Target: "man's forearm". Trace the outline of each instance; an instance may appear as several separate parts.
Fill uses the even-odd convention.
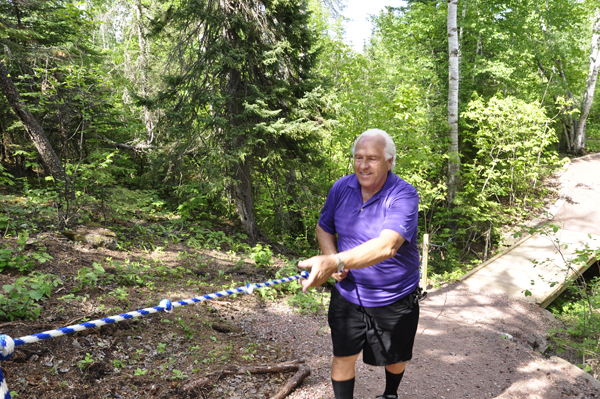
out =
[[[340,256],[344,262],[346,269],[355,269],[367,267],[381,262],[394,256],[402,244],[406,240],[398,233],[391,230],[383,230],[380,236],[370,240],[354,248],[340,253]]]

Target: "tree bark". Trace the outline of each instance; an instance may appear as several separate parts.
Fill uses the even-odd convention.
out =
[[[143,16],[141,0],[136,0],[136,5],[137,25],[139,49],[138,66],[140,70],[140,80],[141,96],[146,100],[148,93],[148,80],[147,76],[148,64],[147,56],[148,52],[148,44],[146,40],[143,24]],[[146,130],[146,138],[147,144],[151,144],[154,137],[154,125],[151,111],[145,104],[143,107]]]
[[[47,169],[55,180],[65,183],[67,187],[69,182],[61,162],[51,145],[43,129],[27,108],[14,84],[8,75],[8,72],[4,64],[0,60],[0,88],[7,99],[11,107],[22,123],[37,149]]]
[[[450,135],[451,143],[449,148],[448,171],[448,204],[450,207],[453,203],[459,188],[459,183],[460,161],[458,143],[458,100],[459,78],[459,50],[457,26],[457,14],[458,0],[448,0],[448,15],[447,26],[449,53],[449,82],[448,105],[448,122],[450,129]]]
[[[244,92],[244,85],[241,72],[234,67],[231,67],[227,74],[227,79],[225,87],[226,93],[230,96],[223,116],[229,120],[233,135],[231,144],[236,160],[234,164],[234,197],[237,214],[239,215],[243,228],[253,246],[259,238],[259,232],[254,215],[254,211],[252,185],[252,157],[239,154],[242,152],[247,140],[243,131],[233,132],[233,129],[239,128],[239,115],[241,115],[243,110]],[[237,33],[224,28],[222,33],[226,42],[230,43],[235,49],[237,46]],[[228,13],[232,12],[231,3],[227,0],[221,0],[221,9]]]
[[[581,155],[585,149],[585,130],[587,118],[589,115],[593,100],[600,64],[599,45],[600,47],[600,9],[596,9],[592,21],[592,34],[589,69],[586,87],[584,91],[581,103],[580,114],[573,140],[573,151]]]
[[[252,244],[256,244],[258,237],[258,228],[254,216],[254,211],[252,191],[251,168],[248,160],[241,161],[241,160],[236,163],[235,170],[234,197],[237,211],[243,226],[244,230],[248,236]]]

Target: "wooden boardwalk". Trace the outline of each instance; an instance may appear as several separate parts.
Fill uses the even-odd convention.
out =
[[[512,299],[536,303],[545,309],[566,288],[564,284],[567,274],[566,262],[574,257],[575,251],[584,247],[586,242],[592,248],[600,247],[600,237],[566,230],[559,230],[554,237],[536,234],[523,239],[518,243],[497,255],[462,277],[461,281],[474,291],[483,291],[500,294],[505,294]],[[585,264],[577,266],[577,271],[581,273],[597,260],[591,259]],[[525,296],[525,291],[531,292],[530,296]],[[557,244],[554,240],[560,242],[560,252]]]

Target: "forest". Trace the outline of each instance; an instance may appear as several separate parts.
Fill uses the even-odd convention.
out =
[[[337,179],[353,172],[351,146],[358,135],[369,128],[383,129],[394,138],[399,155],[394,172],[419,190],[419,235],[428,234],[439,249],[429,254],[432,284],[452,281],[494,255],[504,244],[508,230],[539,214],[550,192],[544,181],[573,157],[600,151],[600,102],[593,100],[600,62],[600,7],[597,0],[407,0],[402,8],[389,7],[372,18],[372,37],[359,53],[343,42],[344,0],[0,0],[0,233],[0,270],[5,284],[0,294],[0,321],[35,320],[60,307],[73,314],[93,301],[82,292],[109,285],[112,294],[93,293],[110,299],[113,309],[132,310],[137,289],[176,280],[183,281],[212,265],[212,291],[234,282],[206,251],[216,251],[247,274],[270,278],[293,274],[296,260],[319,253],[314,231],[328,191]],[[101,255],[85,264],[61,258],[44,243],[47,237],[77,230],[81,226],[96,226],[115,231],[122,262]],[[323,291],[304,296],[297,289],[263,290],[261,296],[294,295],[297,307],[322,312]],[[186,245],[178,251],[180,268],[140,260],[143,254],[157,253],[177,245]],[[576,334],[568,344],[587,352],[583,336]],[[44,273],[50,263],[61,273]]]

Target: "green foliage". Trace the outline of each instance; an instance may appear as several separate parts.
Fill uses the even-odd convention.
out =
[[[319,313],[327,310],[329,302],[330,294],[328,291],[310,290],[306,293],[302,293],[302,287],[299,281],[293,281],[282,285],[277,286],[277,290],[287,295],[286,302],[295,308],[300,313]],[[289,276],[299,274],[299,271],[297,267],[297,260],[291,260],[286,263],[286,266],[277,269],[276,278],[288,277]]]
[[[545,110],[537,103],[529,104],[513,97],[496,96],[485,102],[481,97],[475,96],[469,104],[466,111],[461,116],[466,119],[464,140],[471,150],[469,158],[463,157],[463,177],[466,183],[464,189],[465,195],[472,196],[474,201],[488,203],[490,199],[507,198],[509,205],[526,205],[525,200],[542,176],[546,165],[558,165],[559,161],[556,155],[549,151],[550,145],[556,142],[556,136],[550,125],[554,122],[545,115]]]
[[[276,279],[281,279],[281,278],[299,274],[300,271],[298,270],[297,265],[298,259],[293,259],[287,261],[285,266],[278,268],[275,274]],[[295,280],[288,283],[279,286],[276,288],[285,293],[297,293],[302,290],[302,286],[298,280]]]
[[[136,213],[140,212],[144,214],[155,214],[165,207],[166,203],[159,196],[157,190],[131,190],[122,186],[107,188],[107,204],[113,209],[118,212]]]
[[[295,307],[299,313],[318,313],[327,311],[329,305],[330,293],[326,291],[320,292],[315,290],[305,293],[299,292],[287,299],[287,303]]]
[[[94,361],[92,354],[86,353],[85,357],[81,360],[79,361],[77,365],[82,371],[89,367]]]
[[[263,246],[262,244],[258,243],[252,249],[250,253],[250,257],[255,263],[257,267],[264,267],[268,266],[272,263],[273,259],[273,253],[268,245]]]
[[[181,202],[177,209],[182,218],[187,219],[191,219],[200,218],[206,214],[208,206],[206,195],[201,191],[201,187],[195,184],[184,185],[177,188],[176,193],[185,199]]]
[[[94,262],[92,268],[88,267],[81,267],[77,272],[77,276],[74,277],[75,281],[77,281],[80,289],[87,287],[95,287],[101,282],[101,278],[106,275],[105,269],[98,263]]]
[[[130,261],[128,258],[124,262],[114,261],[109,258],[109,264],[115,268],[115,279],[118,284],[128,286],[142,286],[146,284],[150,277],[149,275],[152,271],[151,265],[141,262]]]
[[[15,179],[13,175],[6,171],[6,170],[0,163],[0,187],[4,189],[7,186],[14,186],[15,182],[14,181]]]
[[[42,249],[27,252],[25,248],[29,235],[26,233],[22,233],[18,238],[16,248],[5,247],[0,249],[0,272],[1,272],[9,268],[15,269],[21,273],[24,273],[34,268],[37,260],[38,263],[44,263],[49,260],[54,259]]]
[[[34,319],[40,316],[41,306],[37,303],[45,297],[50,297],[51,291],[63,282],[55,275],[33,272],[28,276],[18,277],[13,284],[7,284],[2,287],[4,294],[0,294],[0,320],[29,319]]]
[[[464,128],[464,145],[461,177],[463,184],[462,192],[457,196],[451,218],[458,221],[459,229],[454,233],[460,237],[457,241],[467,250],[473,241],[482,238],[489,228],[494,233],[497,227],[512,220],[526,217],[528,210],[538,206],[545,193],[539,186],[539,182],[563,163],[552,149],[552,145],[556,142],[556,136],[552,128],[553,121],[545,115],[545,110],[537,102],[527,103],[514,97],[497,95],[486,101],[481,97],[474,95],[466,110],[461,114]]]

